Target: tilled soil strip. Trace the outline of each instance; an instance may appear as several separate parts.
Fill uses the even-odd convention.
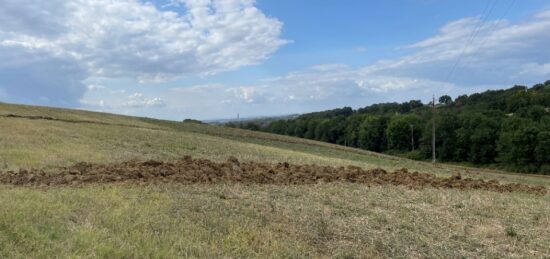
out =
[[[366,170],[356,166],[338,167],[311,165],[297,165],[286,163],[275,164],[252,162],[240,162],[232,156],[225,162],[216,162],[205,159],[194,159],[187,156],[175,162],[149,161],[132,161],[120,163],[106,164],[79,163],[69,167],[62,167],[53,172],[49,172],[39,169],[0,172],[0,184],[5,184],[19,186],[63,186],[122,182],[141,183],[179,183],[183,184],[204,183],[231,183],[292,185],[334,182],[344,182],[359,183],[369,185],[388,185],[405,186],[416,189],[427,188],[474,189],[502,192],[522,192],[547,195],[547,188],[540,186],[532,186],[520,184],[501,184],[495,180],[486,181],[479,179],[462,178],[459,174],[448,178],[437,177],[433,174],[410,172],[405,169],[389,172],[382,169],[374,169]]]

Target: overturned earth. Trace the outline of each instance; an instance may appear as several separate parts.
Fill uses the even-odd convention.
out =
[[[173,183],[188,184],[203,183],[207,184],[224,183],[292,185],[339,182],[347,182],[369,185],[386,185],[405,186],[416,189],[427,188],[474,189],[501,192],[522,192],[547,195],[547,188],[540,186],[533,186],[513,183],[507,184],[502,184],[495,180],[484,181],[480,179],[462,178],[458,173],[448,178],[437,177],[433,174],[413,172],[403,169],[392,172],[388,172],[382,169],[372,169],[366,170],[356,166],[338,167],[311,165],[297,165],[286,163],[239,162],[235,157],[230,157],[226,162],[217,162],[205,159],[195,159],[187,156],[175,162],[151,161],[130,161],[121,163],[103,164],[97,164],[81,162],[69,167],[62,167],[52,170],[35,169],[0,172],[0,184],[20,186],[76,186],[88,184],[100,184],[121,182],[138,183]]]

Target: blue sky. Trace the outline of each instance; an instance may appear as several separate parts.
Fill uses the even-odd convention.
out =
[[[151,2],[132,0],[79,0],[71,1],[5,0],[0,5],[0,101],[66,107],[179,120],[186,118],[211,119],[235,117],[238,112],[244,117],[308,112],[345,106],[362,107],[373,103],[417,99],[428,100],[432,94],[453,96],[520,84],[529,85],[550,79],[550,2],[538,0],[439,1],[435,0],[371,1],[257,0],[158,0]]]

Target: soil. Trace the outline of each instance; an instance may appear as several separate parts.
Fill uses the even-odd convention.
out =
[[[520,184],[502,184],[495,180],[486,181],[478,179],[462,178],[459,173],[448,178],[437,177],[433,174],[410,172],[406,169],[402,169],[392,172],[388,172],[382,169],[374,169],[366,170],[356,166],[338,167],[311,165],[295,165],[284,162],[275,164],[254,162],[240,162],[236,157],[231,157],[225,162],[216,162],[205,159],[195,159],[188,156],[175,162],[151,161],[130,161],[121,163],[105,164],[95,164],[82,162],[69,167],[62,167],[52,171],[36,169],[0,172],[0,184],[20,186],[61,186],[114,183],[118,182],[141,183],[172,183],[189,184],[202,183],[206,184],[227,183],[295,185],[336,182],[346,182],[373,185],[388,185],[405,186],[416,189],[428,188],[471,189],[485,190],[499,192],[524,192],[544,195],[548,193],[547,187],[539,186],[532,186]]]

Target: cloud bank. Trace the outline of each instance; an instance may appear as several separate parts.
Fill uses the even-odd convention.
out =
[[[344,64],[322,64],[245,84],[212,81],[209,75],[260,63],[270,57],[275,51],[288,42],[282,38],[282,23],[257,9],[253,0],[171,0],[169,8],[162,8],[136,0],[81,0],[69,1],[5,0],[0,3],[0,81],[0,100],[49,105],[76,106],[107,111],[179,119],[183,117],[204,118],[230,117],[237,113],[248,116],[297,113],[346,106],[364,106],[375,102],[400,101],[419,99],[427,100],[433,94],[460,94],[517,84],[533,84],[550,79],[550,10],[544,10],[517,22],[502,19],[485,21],[480,17],[468,17],[446,23],[431,37],[402,46],[399,50],[408,54],[360,66],[351,66]],[[113,87],[117,79],[129,79],[149,85],[159,85],[158,90]],[[188,84],[163,84],[166,80],[177,79],[188,75],[205,77]],[[353,51],[368,53],[368,44]],[[102,79],[89,83],[90,78]],[[473,31],[477,37],[470,40]]]
[[[160,82],[188,75],[207,75],[259,63],[265,60],[287,41],[281,38],[282,23],[263,14],[251,0],[180,0],[182,13],[162,10],[151,4],[133,0],[77,0],[73,1],[57,0],[44,1],[32,0],[5,0],[0,3],[0,57],[3,61],[1,65],[0,87],[9,100],[67,106],[76,105],[86,90],[86,85],[81,82],[89,77],[116,78],[132,78],[142,82]]]
[[[514,23],[504,19],[482,22],[481,17],[471,17],[449,22],[440,28],[435,35],[415,43],[401,47],[410,53],[394,59],[381,60],[369,65],[354,67],[343,64],[323,64],[285,74],[278,77],[261,80],[254,85],[243,86],[218,84],[214,87],[196,87],[190,92],[178,91],[181,95],[185,94],[189,101],[184,107],[191,113],[202,114],[206,117],[215,117],[216,112],[208,113],[204,106],[202,110],[194,109],[193,96],[211,96],[210,103],[232,108],[232,112],[249,111],[250,116],[302,112],[346,106],[362,107],[375,102],[405,101],[416,99],[428,101],[433,94],[437,95],[448,94],[455,97],[461,94],[522,84],[530,85],[550,79],[550,33],[550,9],[535,14],[522,21]],[[470,37],[475,30],[477,36],[471,41]]]

